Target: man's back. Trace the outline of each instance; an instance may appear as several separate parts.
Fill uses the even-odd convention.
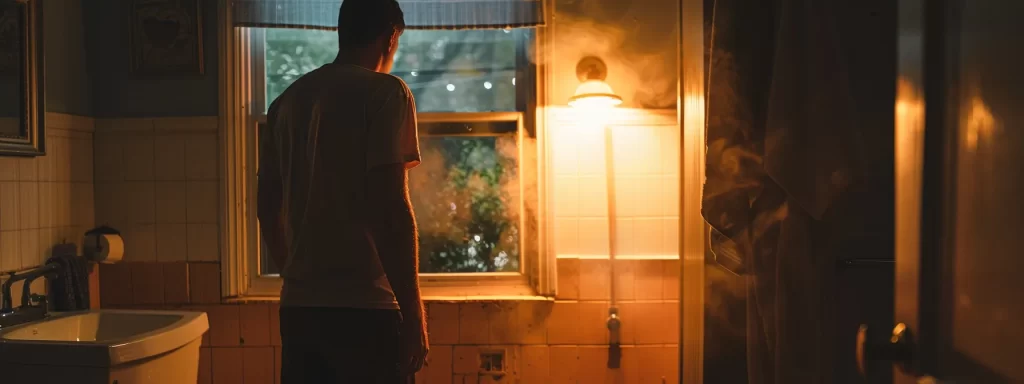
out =
[[[261,132],[260,177],[280,179],[283,204],[282,217],[288,254],[282,267],[284,286],[281,299],[284,306],[332,307],[394,309],[399,308],[377,255],[368,227],[367,218],[366,172],[372,167],[392,163],[417,164],[419,159],[415,127],[415,107],[411,92],[401,79],[352,65],[328,64],[300,78],[279,97],[270,108],[267,127]]]

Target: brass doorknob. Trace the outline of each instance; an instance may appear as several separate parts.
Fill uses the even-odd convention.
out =
[[[906,324],[898,323],[889,334],[881,334],[874,332],[866,325],[861,325],[858,331],[856,345],[856,356],[858,370],[862,376],[867,376],[867,362],[872,361],[887,361],[897,365],[906,372],[911,372],[911,366],[913,354],[913,339],[910,330]]]

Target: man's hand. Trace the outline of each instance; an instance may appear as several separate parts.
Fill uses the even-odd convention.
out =
[[[416,319],[411,319],[413,321],[403,322],[401,334],[401,368],[403,373],[411,375],[419,371],[426,363],[426,359],[429,348],[426,326],[424,321]]]

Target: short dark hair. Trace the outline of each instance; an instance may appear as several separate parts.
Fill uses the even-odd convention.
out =
[[[343,48],[360,47],[370,44],[382,36],[391,36],[395,33],[404,31],[405,27],[404,16],[397,0],[343,0],[338,17],[338,27],[339,47]]]

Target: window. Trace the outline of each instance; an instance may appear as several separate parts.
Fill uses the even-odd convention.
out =
[[[532,29],[508,29],[504,30],[476,30],[454,31],[408,30],[401,36],[392,74],[402,77],[414,92],[419,112],[477,112],[518,111],[516,77],[518,71],[525,71],[525,58],[520,57],[532,40]],[[278,96],[298,77],[333,60],[337,54],[337,34],[331,31],[288,29],[260,29],[264,36],[265,90],[267,105]],[[534,91],[520,82],[519,87],[524,93]]]
[[[524,201],[537,201],[537,161],[521,162],[524,151],[536,151],[533,118],[536,95],[536,66],[526,59],[535,42],[535,29],[512,29],[448,30],[407,30],[400,39],[393,74],[404,79],[417,98],[422,164],[410,172],[410,190],[420,233],[421,279],[426,286],[529,286],[542,247],[538,246],[538,230],[536,209],[524,210]],[[239,60],[245,67],[243,104],[259,107],[246,114],[247,126],[256,127],[265,122],[267,106],[297,78],[333,60],[337,53],[337,37],[334,31],[275,28],[238,28]],[[250,287],[264,287],[268,294],[275,293],[277,271],[260,240],[258,250],[248,256]],[[259,238],[255,217],[247,218],[251,238]],[[246,140],[253,148],[248,164],[255,165],[256,137]],[[255,166],[247,172],[255,184]],[[258,128],[246,133],[255,136]],[[523,293],[505,291],[500,294]]]

